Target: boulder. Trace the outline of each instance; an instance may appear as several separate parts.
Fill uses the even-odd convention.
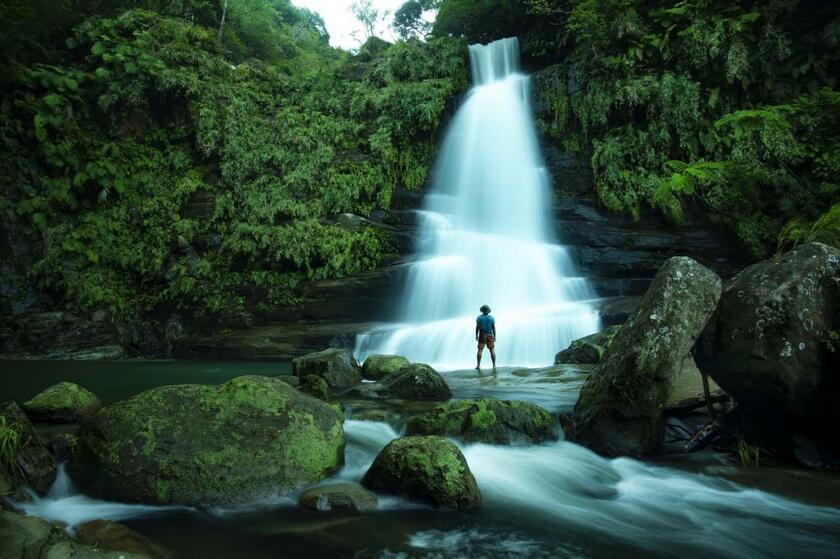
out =
[[[55,460],[53,456],[40,440],[28,418],[14,401],[0,404],[0,438],[4,443],[4,452],[1,458],[8,477],[7,482],[16,486],[27,485],[40,494],[47,492],[55,479],[57,471]]]
[[[157,559],[175,559],[174,553],[150,540],[141,534],[120,523],[103,520],[94,520],[74,527],[78,540],[82,544],[96,548],[150,557]]]
[[[637,457],[648,456],[659,448],[663,433],[663,408],[670,396],[674,380],[686,356],[714,310],[721,292],[721,279],[712,271],[686,256],[668,259],[655,277],[635,313],[621,329],[607,348],[601,361],[584,383],[574,410],[572,439],[606,456],[627,455]]]
[[[221,386],[185,385],[157,387],[107,407],[83,423],[78,433],[79,441],[70,463],[73,479],[93,494],[114,500],[160,504],[179,504],[199,506],[240,502],[270,493],[292,491],[304,485],[316,482],[337,470],[343,461],[345,440],[341,418],[330,406],[291,387],[279,379],[259,376],[236,377]]]
[[[94,547],[73,541],[62,529],[38,517],[26,516],[13,512],[0,509],[0,557],[12,559],[161,559],[161,556],[123,551],[113,551],[103,547]]]
[[[688,411],[705,405],[706,399],[703,384],[702,375],[691,355],[687,355],[683,360],[680,370],[674,379],[672,390],[664,408],[669,412],[675,413],[683,411]],[[713,403],[723,401],[727,399],[725,392],[710,378],[708,379],[710,398]]]
[[[351,512],[355,513],[370,512],[376,510],[378,500],[375,494],[356,483],[339,483],[315,487],[304,491],[299,498],[299,506],[306,510],[322,512],[334,511],[339,512]]]
[[[528,402],[521,401],[479,399],[475,400],[462,400],[441,404],[429,412],[411,419],[406,426],[406,435],[437,435],[460,438],[466,441],[493,444],[528,444],[557,439],[558,434],[553,416],[541,407]]]
[[[88,390],[76,384],[69,382],[60,382],[46,389],[31,399],[25,402],[22,407],[30,419],[37,422],[60,423],[75,423],[95,414],[101,409],[102,404],[98,397]]]
[[[324,379],[331,389],[346,389],[361,383],[360,368],[349,349],[332,348],[298,357],[292,361],[294,375],[302,378],[309,375],[315,375]]]
[[[748,267],[727,282],[717,309],[698,342],[696,352],[697,364],[744,407],[760,414],[825,420],[826,414],[838,418],[837,400],[840,395],[840,350],[830,348],[827,342],[840,328],[840,249],[820,243],[808,243],[781,255]]]
[[[409,436],[393,440],[380,452],[363,478],[362,485],[374,491],[393,494],[439,507],[451,509],[472,509],[480,506],[481,498],[477,484],[462,453],[454,443],[443,437],[435,436]]]
[[[48,436],[47,440],[47,444],[55,459],[59,462],[67,461],[72,455],[78,443],[78,438],[75,433],[55,433]]]
[[[396,355],[371,355],[366,358],[362,367],[362,376],[367,379],[374,380],[380,380],[403,367],[409,365],[408,359],[404,357]]]
[[[414,363],[403,367],[396,372],[387,376],[380,382],[360,387],[359,394],[366,396],[404,399],[425,400],[445,400],[451,397],[451,390],[442,377],[429,365],[421,363]]]
[[[621,327],[617,325],[611,326],[604,330],[576,340],[571,343],[569,347],[556,354],[554,364],[595,364],[599,363],[606,348],[611,342]]]
[[[298,389],[303,392],[325,402],[329,403],[334,401],[332,392],[326,381],[321,377],[314,375],[307,375],[301,379]]]

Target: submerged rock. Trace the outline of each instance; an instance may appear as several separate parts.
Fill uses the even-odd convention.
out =
[[[357,391],[360,395],[389,398],[424,400],[442,400],[449,399],[452,394],[450,388],[441,376],[431,366],[421,363],[415,363],[402,367],[398,371],[387,376],[381,382],[361,386]]]
[[[634,315],[621,329],[607,348],[602,360],[586,380],[574,409],[572,438],[577,442],[607,456],[627,455],[637,457],[649,455],[659,447],[663,432],[663,408],[670,396],[674,380],[686,356],[714,310],[721,292],[721,279],[712,271],[687,257],[675,257],[668,260],[657,274]]]
[[[604,330],[576,340],[572,342],[568,348],[556,354],[554,364],[596,364],[600,362],[604,352],[611,342],[621,327],[617,326],[611,326]]]
[[[304,491],[299,498],[300,507],[307,510],[323,512],[335,511],[340,512],[351,512],[358,513],[376,511],[378,499],[375,494],[356,483],[340,483],[315,487]]]
[[[362,376],[367,379],[374,380],[380,380],[410,363],[407,358],[396,355],[371,355],[366,358],[362,367]]]
[[[75,423],[95,414],[101,409],[102,404],[98,397],[88,390],[74,383],[68,382],[60,382],[46,389],[31,399],[25,402],[22,407],[30,419],[37,422],[60,423]]]
[[[0,404],[0,429],[4,446],[2,459],[6,470],[6,484],[13,486],[18,490],[25,485],[42,494],[48,491],[56,477],[57,469],[54,457],[42,443],[29,420],[17,404],[13,401]]]
[[[758,413],[819,419],[839,416],[837,401],[840,396],[840,350],[829,348],[829,337],[840,329],[840,249],[819,243],[810,243],[744,269],[727,283],[716,311],[699,340],[696,355],[698,365],[742,405]]]
[[[294,375],[302,378],[309,375],[315,375],[324,379],[330,388],[345,389],[361,383],[360,368],[349,349],[332,348],[293,359],[292,363]]]
[[[120,523],[103,520],[95,520],[76,526],[75,531],[80,543],[94,547],[94,548],[120,552],[157,559],[175,559],[175,554],[163,547],[153,542],[143,535]]]
[[[372,490],[393,494],[439,507],[454,509],[469,509],[479,507],[481,502],[480,492],[464,456],[455,444],[445,438],[437,436],[408,436],[391,441],[378,455],[362,480],[362,484]]]
[[[303,485],[316,482],[335,471],[343,461],[345,440],[340,416],[326,403],[304,394],[278,379],[258,376],[242,376],[219,386],[193,385],[165,386],[151,389],[132,398],[106,407],[84,423],[78,433],[79,443],[71,463],[74,479],[94,494],[116,500],[161,504],[207,505],[240,502],[268,493],[291,491]]]
[[[520,444],[537,443],[558,438],[554,417],[549,412],[538,406],[528,402],[520,401],[480,399],[476,400],[463,400],[441,404],[429,412],[411,419],[406,426],[406,435],[438,435],[461,438],[466,441],[494,444]]]

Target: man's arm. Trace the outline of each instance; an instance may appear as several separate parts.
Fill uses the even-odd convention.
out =
[[[493,319],[492,326],[493,337],[494,339],[497,337],[496,332],[496,326],[495,319]]]
[[[476,341],[477,339],[478,341],[480,329],[478,321],[476,321],[475,334]]]

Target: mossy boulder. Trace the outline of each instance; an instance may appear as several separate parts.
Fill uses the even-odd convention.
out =
[[[429,412],[411,419],[406,426],[406,435],[437,435],[457,437],[470,442],[480,442],[492,444],[524,444],[537,443],[558,438],[555,420],[549,412],[538,406],[528,402],[521,401],[479,399],[475,400],[462,400],[441,404]]]
[[[450,388],[441,376],[431,366],[421,363],[414,363],[403,367],[387,376],[380,382],[361,387],[359,393],[363,395],[387,398],[421,400],[448,400],[452,395]]]
[[[721,280],[713,271],[686,257],[669,258],[655,276],[636,312],[621,329],[607,348],[602,359],[584,383],[574,410],[572,439],[606,456],[626,455],[640,457],[654,453],[661,444],[664,424],[663,409],[671,394],[675,377],[680,371],[683,361],[714,310],[721,293]]]
[[[576,340],[571,343],[569,347],[556,354],[554,364],[595,364],[599,363],[605,351],[621,327],[620,325],[611,326],[604,330]]]
[[[404,357],[396,355],[384,355],[378,354],[376,355],[371,355],[366,358],[362,367],[362,376],[367,379],[374,380],[380,380],[397,371],[401,368],[410,364],[409,360]]]
[[[40,494],[47,492],[55,479],[57,471],[56,461],[51,453],[41,441],[28,418],[15,402],[11,401],[0,404],[0,435],[6,449],[2,456],[0,466],[6,474],[7,484],[13,485],[18,492],[23,486],[28,486]]]
[[[70,463],[73,477],[89,492],[109,499],[158,504],[181,504],[199,506],[240,502],[267,494],[292,491],[304,485],[316,482],[336,471],[343,461],[345,440],[341,418],[329,405],[297,390],[278,379],[258,376],[236,377],[221,386],[185,385],[158,387],[104,408],[97,415],[83,423],[78,433],[79,441]]]
[[[348,512],[357,513],[376,511],[378,500],[375,494],[356,483],[335,483],[332,484],[314,487],[303,492],[299,498],[299,506],[305,510],[324,512]]]
[[[31,399],[25,402],[22,406],[27,415],[32,421],[54,423],[77,423],[101,410],[102,404],[98,397],[88,390],[74,383],[68,382],[60,382],[46,389]]]
[[[134,552],[110,550],[105,545],[95,547],[74,541],[60,528],[41,518],[24,515],[0,509],[0,557],[11,559],[166,559],[165,556],[153,555],[141,552]]]
[[[315,375],[324,379],[331,389],[346,389],[361,383],[360,367],[349,349],[337,348],[332,348],[298,357],[292,361],[294,375],[302,379],[309,375]]]
[[[758,415],[787,420],[814,420],[825,425],[832,424],[827,418],[840,418],[840,375],[840,352],[838,348],[840,325],[840,249],[820,243],[808,243],[783,254],[747,267],[727,282],[717,309],[697,343],[696,364],[743,406]],[[830,436],[837,438],[832,428],[828,429]]]
[[[439,507],[451,509],[472,509],[480,506],[481,498],[478,486],[463,455],[456,445],[444,437],[436,436],[407,436],[392,441],[380,452],[363,478],[362,485],[374,491],[393,494]]]

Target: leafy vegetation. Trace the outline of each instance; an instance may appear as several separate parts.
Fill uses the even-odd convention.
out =
[[[18,457],[21,449],[29,443],[28,439],[24,438],[23,432],[20,423],[16,422],[8,422],[6,416],[0,416],[0,471],[8,476],[12,479],[25,480],[25,475],[18,462]]]
[[[42,60],[5,60],[16,76],[2,89],[0,141],[0,208],[5,226],[22,229],[36,251],[28,279],[68,310],[107,310],[114,320],[152,320],[180,308],[196,316],[223,318],[238,315],[247,299],[258,305],[293,304],[299,300],[294,288],[303,280],[343,276],[376,266],[389,250],[389,237],[373,226],[344,227],[336,217],[346,212],[366,216],[378,208],[388,208],[393,190],[423,186],[439,123],[451,100],[465,86],[464,45],[458,40],[408,41],[390,45],[373,39],[355,56],[328,47],[321,19],[282,0],[229,3],[224,26],[220,25],[220,2],[183,2],[195,17],[171,13],[173,3],[163,2],[159,11],[110,8],[113,18],[96,15],[75,19]]]
[[[647,209],[657,209],[677,221],[688,211],[698,211],[731,230],[755,258],[773,251],[782,228],[794,219],[788,232],[814,221],[840,198],[840,111],[838,85],[840,54],[840,4],[792,0],[756,1],[682,0],[674,3],[657,0],[503,0],[483,2],[444,1],[435,25],[436,35],[465,35],[471,40],[491,40],[513,31],[521,36],[528,63],[550,77],[540,94],[547,108],[540,122],[546,138],[591,164],[597,193],[605,207],[638,216]]]

